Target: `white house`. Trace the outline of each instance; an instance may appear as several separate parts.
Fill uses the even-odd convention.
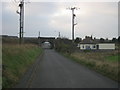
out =
[[[85,39],[81,40],[83,41],[79,43],[77,47],[82,50],[115,50],[115,43],[98,43],[100,42],[96,39],[92,39],[92,35],[91,37],[87,36],[86,35]]]
[[[87,49],[88,50],[93,49],[91,50],[96,50],[97,48],[96,44],[94,43],[79,43],[77,47],[78,47],[82,50],[86,50]]]
[[[79,43],[77,47],[81,49],[82,50],[115,50],[115,44],[113,43]]]
[[[102,50],[106,50],[110,49],[111,50],[115,50],[115,43],[99,43],[98,45],[98,49]]]

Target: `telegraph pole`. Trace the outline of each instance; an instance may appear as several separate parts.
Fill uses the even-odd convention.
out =
[[[72,10],[72,41],[74,44],[74,26],[78,24],[76,23],[75,25],[74,20],[76,16],[74,13],[75,8],[77,11],[77,7],[73,7],[68,9]]]
[[[40,36],[40,30],[39,32],[39,38]]]
[[[22,44],[23,43],[23,39],[24,29],[24,0],[21,0],[19,6],[20,8],[20,12],[16,11],[20,16],[20,20],[18,21],[20,21],[20,25],[19,36],[19,44]]]
[[[59,39],[60,37],[60,31],[59,33]]]
[[[40,45],[40,30],[39,32],[38,40],[39,42],[39,47]]]

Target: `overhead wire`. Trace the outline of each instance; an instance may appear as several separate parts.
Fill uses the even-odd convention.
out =
[[[14,7],[15,11],[16,13],[19,9],[19,6],[20,0],[19,1],[13,0],[10,1],[12,2],[11,5],[13,9]],[[19,36],[19,32],[17,32],[18,37]],[[18,23],[18,27],[19,29],[19,25]]]
[[[18,4],[20,2],[16,2],[16,0],[11,0],[12,3],[11,4],[12,8],[18,10],[19,9]]]
[[[18,0],[14,0],[15,3],[20,3],[21,0],[16,1]]]

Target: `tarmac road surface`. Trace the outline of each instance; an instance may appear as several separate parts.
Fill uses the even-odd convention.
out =
[[[36,62],[24,76],[21,80],[19,84],[15,87],[18,88],[52,88],[118,88],[118,83],[114,81],[91,70],[86,67],[79,64],[71,60],[70,60],[59,54],[53,50],[49,49],[45,49],[44,53],[42,57],[38,58],[38,60],[36,60]]]

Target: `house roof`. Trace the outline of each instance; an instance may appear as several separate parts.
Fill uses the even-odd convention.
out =
[[[94,40],[90,38],[86,38],[84,39],[79,43],[84,44],[94,44],[99,43]]]
[[[84,44],[95,44],[99,43],[99,39],[94,38],[94,40],[91,35],[91,37],[87,36],[86,35],[85,39],[84,39],[79,43]]]

